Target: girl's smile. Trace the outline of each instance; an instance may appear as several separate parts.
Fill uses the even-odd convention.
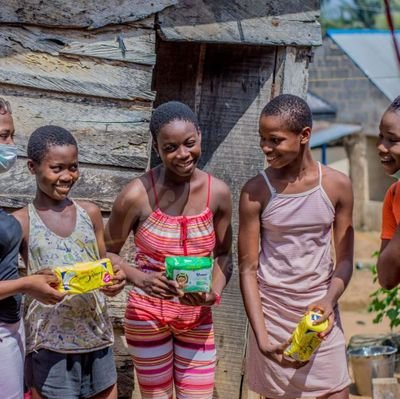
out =
[[[75,145],[65,145],[61,146],[53,145],[48,148],[48,150],[46,154],[39,164],[34,162],[31,160],[28,161],[28,166],[32,173],[36,175],[38,190],[51,199],[59,201],[65,199],[68,195],[71,189],[79,177],[78,160],[78,151]]]
[[[165,168],[174,175],[181,177],[191,176],[196,168],[199,159],[201,154],[201,136],[193,123],[181,120],[173,120],[162,127],[157,138],[156,148],[159,155],[164,164]]]
[[[387,174],[393,174],[400,169],[400,116],[397,112],[389,111],[383,115],[379,128],[380,132],[377,147],[380,160]]]

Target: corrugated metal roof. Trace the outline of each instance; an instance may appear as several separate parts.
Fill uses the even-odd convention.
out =
[[[308,91],[307,96],[307,102],[312,112],[313,116],[313,118],[321,116],[330,116],[334,117],[336,114],[336,108],[334,107],[330,104],[320,97]]]
[[[339,46],[380,90],[391,101],[400,94],[400,68],[397,62],[390,33],[389,31],[375,30],[328,30],[327,35],[333,39]],[[400,33],[396,33],[399,42],[400,44]]]
[[[329,143],[336,140],[349,135],[360,132],[363,128],[359,125],[345,124],[333,124],[326,128],[312,133],[310,143],[310,147],[313,148],[318,147],[324,144],[328,144]]]

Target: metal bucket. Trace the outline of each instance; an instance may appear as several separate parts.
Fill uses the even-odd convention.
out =
[[[347,352],[349,357],[353,373],[355,383],[359,394],[365,396],[372,396],[372,378],[389,378],[394,376],[395,364],[395,355],[397,351],[397,348],[390,346],[384,346],[373,346],[351,349]]]

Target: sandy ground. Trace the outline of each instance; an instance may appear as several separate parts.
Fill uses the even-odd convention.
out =
[[[378,286],[374,284],[371,272],[369,266],[375,263],[375,259],[371,257],[372,253],[380,248],[379,232],[356,232],[355,241],[355,263],[360,262],[363,266],[361,270],[354,270],[352,279],[346,291],[340,301],[341,315],[345,336],[348,343],[353,335],[362,334],[385,334],[390,332],[389,323],[385,320],[378,324],[373,324],[374,314],[367,313],[368,304],[370,300],[369,296]],[[351,386],[351,398],[360,399],[364,397],[356,395],[355,386]]]

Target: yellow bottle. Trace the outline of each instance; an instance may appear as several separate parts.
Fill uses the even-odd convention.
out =
[[[320,313],[312,311],[309,311],[303,316],[292,334],[292,342],[284,352],[285,355],[299,361],[308,361],[317,348],[318,348],[322,341],[322,340],[317,334],[327,330],[329,322],[326,320],[320,324],[313,325],[313,323],[322,317]]]

